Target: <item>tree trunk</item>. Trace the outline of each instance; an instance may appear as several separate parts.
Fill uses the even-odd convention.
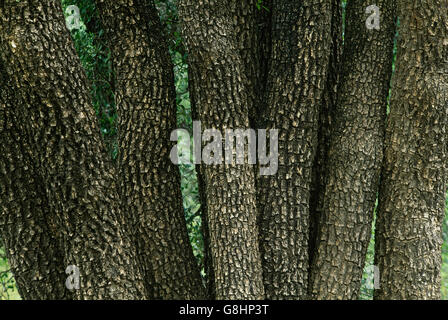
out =
[[[275,175],[260,176],[257,183],[260,214],[260,247],[262,254],[264,283],[267,299],[302,299],[307,295],[308,268],[309,206],[313,161],[315,156],[317,143],[318,115],[323,95],[329,62],[331,42],[331,1],[323,0],[311,1],[290,1],[280,0],[274,2],[272,8],[272,28],[271,32],[272,46],[265,101],[267,110],[262,123],[267,129],[279,129],[278,145],[279,161],[278,171]]]
[[[100,103],[94,106],[101,125],[101,128],[107,130],[107,134],[103,135],[106,145],[107,151],[112,155],[115,151],[116,145],[115,122],[106,120],[115,112],[114,95],[113,91],[115,86],[113,73],[108,70],[112,67],[111,59],[109,59],[110,54],[105,33],[103,32],[103,28],[95,0],[71,0],[69,5],[76,5],[80,10],[81,21],[86,25],[86,33],[94,34],[92,45],[96,48],[97,52],[91,56],[93,68],[86,73],[89,81],[91,95]],[[77,41],[74,41],[76,46]]]
[[[71,295],[65,287],[66,276],[61,251],[61,238],[54,221],[55,212],[49,212],[48,205],[48,200],[40,178],[29,153],[30,148],[22,133],[24,129],[22,123],[14,116],[13,111],[18,107],[15,95],[1,61],[0,62],[0,138],[2,149],[0,156],[0,232],[4,241],[7,257],[20,294],[23,299],[68,299]]]
[[[119,150],[118,160],[122,209],[128,219],[138,248],[137,253],[144,271],[145,283],[152,299],[195,299],[206,298],[197,264],[188,238],[181,193],[179,168],[170,161],[170,132],[176,128],[176,106],[173,69],[157,11],[152,1],[137,0],[130,4],[126,1],[97,0],[102,20],[109,38],[116,78],[116,96],[118,114]]]
[[[223,134],[226,129],[249,129],[249,89],[246,84],[244,60],[240,54],[234,22],[236,18],[231,9],[236,5],[234,0],[223,1],[207,0],[202,1],[192,0],[182,0],[179,4],[179,15],[186,44],[189,54],[189,74],[194,86],[189,88],[203,129],[217,129]],[[264,296],[259,252],[257,239],[255,179],[253,167],[249,165],[224,164],[210,165],[202,164],[200,168],[204,187],[202,191],[206,193],[206,210],[214,275],[216,299],[258,299]]]
[[[334,113],[337,101],[337,90],[340,79],[339,71],[342,54],[343,42],[342,38],[343,34],[342,9],[342,4],[340,0],[332,0],[332,10],[331,33],[332,42],[331,47],[331,53],[329,65],[329,70],[322,104],[319,113],[318,145],[314,162],[312,179],[312,186],[310,198],[310,235],[308,248],[310,264],[310,270],[316,246],[318,225],[322,215],[323,205],[323,199],[326,182],[328,155],[331,133],[332,114]]]
[[[327,163],[326,184],[323,197],[323,210],[319,222],[317,241],[311,274],[311,296],[318,299],[357,299],[359,292],[367,248],[370,240],[372,219],[379,182],[379,177],[381,168],[387,99],[392,68],[393,41],[395,32],[395,11],[393,1],[386,0],[375,2],[380,10],[380,30],[368,29],[365,24],[367,18],[365,1],[355,0],[347,3],[345,42],[343,57],[340,69],[341,81],[338,90],[338,100],[333,114]]]
[[[380,288],[375,290],[375,299],[440,299],[442,227],[447,182],[448,60],[448,0],[396,0],[400,22],[397,67],[393,80],[390,114],[386,124],[386,102],[389,89],[396,10],[394,1],[378,0],[380,19],[379,30],[366,27],[366,5],[360,0],[348,1],[344,49],[341,45],[341,9],[339,0],[262,0],[270,11],[256,9],[256,2],[236,0],[179,0],[179,15],[189,60],[189,85],[193,117],[201,122],[202,129],[217,129],[212,159],[206,157],[201,147],[211,146],[204,136],[194,150],[199,164],[198,173],[205,247],[206,288],[204,288],[189,241],[183,211],[178,168],[170,161],[170,134],[177,124],[173,68],[153,0],[96,0],[110,44],[117,86],[115,94],[118,109],[119,149],[117,168],[109,160],[91,102],[86,78],[65,24],[60,0],[4,0],[0,2],[0,234],[5,241],[6,252],[20,292],[24,299],[307,299],[354,299],[358,298],[377,190],[379,194],[375,262],[380,271]],[[257,129],[278,130],[278,170],[271,175],[260,175],[264,165],[225,163],[226,129],[250,129]],[[68,267],[80,270],[80,289],[67,289]],[[98,31],[99,21],[90,26]]]
[[[375,299],[440,299],[440,276],[442,235],[447,177],[446,165],[447,151],[448,55],[448,0],[420,0],[408,1],[398,0],[398,11],[400,22],[396,71],[393,79],[390,112],[387,124],[385,144],[385,154],[379,200],[376,235],[375,262],[380,272],[380,289],[375,291]]]
[[[54,213],[55,226],[63,238],[64,269],[72,264],[80,270],[80,289],[73,292],[76,299],[137,299],[145,297],[143,283],[137,267],[135,253],[129,238],[123,231],[123,218],[120,211],[115,182],[115,172],[108,161],[88,93],[86,79],[67,29],[60,2],[27,0],[19,1],[7,0],[0,7],[0,56],[11,79],[13,90],[18,93],[18,107],[13,110],[15,116],[25,129],[22,133],[30,147],[29,151],[48,200],[49,213]]]
[[[268,18],[268,14],[265,9],[257,9],[255,1],[229,1],[229,7],[230,15],[234,17],[234,21],[235,37],[237,49],[241,57],[242,67],[242,72],[245,76],[245,80],[244,84],[246,88],[249,113],[249,121],[251,128],[255,128],[259,114],[263,96],[259,94],[263,86],[264,74],[267,70],[266,62],[263,56],[266,35],[270,35],[270,30],[267,30],[266,26]],[[268,6],[268,3],[263,4]]]

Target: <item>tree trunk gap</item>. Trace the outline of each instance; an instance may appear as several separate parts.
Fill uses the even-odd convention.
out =
[[[165,0],[19,0],[1,0],[0,9],[0,240],[21,299],[31,300],[204,300],[357,300],[364,292],[367,267],[373,268],[376,281],[370,297],[377,300],[441,299],[446,291],[445,276],[446,226],[448,86],[448,0],[377,0],[374,5],[360,0]],[[259,161],[264,133],[278,165],[274,171],[264,170],[264,163],[236,162],[238,148],[229,150],[233,160],[227,163],[227,129],[254,132],[256,141],[243,137],[246,155],[253,149]],[[186,138],[191,150],[181,151],[196,162],[176,165],[171,156]],[[219,146],[210,153],[213,161],[204,156],[212,144]],[[192,137],[179,135],[179,122]],[[74,22],[74,27],[66,22],[79,13]],[[376,217],[373,241],[372,223]]]

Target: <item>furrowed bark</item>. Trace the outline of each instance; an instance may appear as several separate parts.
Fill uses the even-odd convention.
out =
[[[337,89],[340,78],[339,71],[343,45],[342,36],[342,6],[340,0],[332,0],[331,38],[332,38],[330,59],[326,87],[323,98],[323,102],[319,112],[318,145],[314,162],[312,186],[310,198],[310,234],[308,250],[311,268],[316,246],[318,225],[322,215],[323,199],[326,181],[327,162],[331,133],[332,113],[334,112],[337,101]]]
[[[263,24],[265,22],[267,14],[263,11],[259,10],[255,4],[255,1],[229,1],[229,8],[230,14],[233,18],[236,44],[237,49],[240,54],[242,63],[242,72],[245,76],[245,86],[247,94],[247,102],[249,110],[249,118],[251,127],[254,127],[258,116],[257,112],[261,102],[262,95],[259,94],[261,88],[262,76],[267,67],[263,64],[262,49],[263,43],[262,38]]]
[[[447,170],[446,165],[447,149],[448,57],[448,0],[421,0],[407,1],[397,0],[400,23],[397,53],[396,71],[393,78],[390,111],[386,130],[385,151],[379,200],[376,234],[375,262],[380,272],[380,288],[375,291],[374,299],[440,299],[440,271],[441,265],[442,223],[444,215]]]
[[[203,171],[200,164],[195,164],[195,168],[198,180],[198,192],[200,201],[201,219],[201,230],[203,234],[204,246],[204,260],[205,284],[207,297],[212,300],[216,299],[216,292],[214,271],[211,248],[207,204],[207,197]],[[192,107],[191,111],[193,120],[199,120],[198,109],[193,106],[196,106],[195,95],[191,94],[195,91],[193,78],[189,75],[188,82],[188,88],[190,95],[190,104]],[[191,70],[190,66],[188,70]]]
[[[198,192],[200,197],[201,207],[201,230],[203,234],[204,246],[204,265],[206,294],[208,299],[212,300],[216,299],[215,279],[210,241],[209,222],[208,224],[206,194],[202,191],[205,190],[204,179],[200,169],[200,166],[196,165],[196,169],[198,180]]]
[[[114,88],[115,86],[113,73],[104,72],[105,62],[106,60],[108,65],[112,66],[111,59],[109,59],[110,53],[106,37],[96,5],[95,0],[71,0],[69,4],[79,6],[81,19],[86,28],[86,32],[94,35],[93,40],[93,45],[98,50],[93,57],[93,68],[91,75],[87,74],[90,81],[91,95],[96,96],[96,100],[101,102],[93,106],[97,112],[97,117],[100,121],[102,128],[107,130],[108,134],[103,135],[108,153],[111,155],[115,152],[117,135],[110,132],[114,132],[116,124],[113,122],[104,121],[108,114],[114,113]]]
[[[244,62],[238,50],[237,35],[233,22],[236,18],[229,8],[235,5],[235,1],[195,0],[182,0],[179,4],[179,15],[189,56],[189,74],[194,84],[190,93],[194,96],[195,106],[203,129],[217,129],[224,135],[225,129],[249,129],[249,90],[245,84]],[[202,164],[200,169],[204,184],[202,192],[206,192],[206,205],[211,255],[214,272],[214,286],[217,299],[258,299],[264,296],[259,252],[257,240],[255,180],[253,167],[249,165],[224,164],[212,165]]]
[[[86,79],[67,29],[60,2],[48,0],[44,1],[31,0],[13,1],[7,0],[0,7],[0,57],[5,64],[6,72],[10,76],[13,89],[20,94],[20,103],[13,113],[25,129],[23,133],[32,150],[32,160],[41,178],[48,201],[49,212],[53,212],[56,227],[64,241],[64,266],[74,265],[80,269],[80,289],[73,292],[75,299],[139,299],[145,297],[143,283],[137,267],[135,254],[129,238],[123,231],[123,218],[120,211],[115,183],[115,171],[108,161],[88,92]]]
[[[380,30],[368,29],[365,24],[367,18],[365,1],[357,0],[348,2],[346,12],[346,27],[343,58],[340,70],[341,76],[336,107],[333,113],[331,134],[327,162],[326,184],[323,197],[323,210],[319,225],[315,255],[311,271],[311,297],[318,299],[357,299],[359,292],[367,248],[370,240],[372,219],[379,182],[383,151],[384,126],[389,85],[392,67],[393,42],[395,31],[395,4],[388,0],[375,2],[380,10]]]
[[[116,78],[116,89],[115,93],[118,114],[119,148],[118,160],[121,196],[123,204],[122,209],[129,221],[138,250],[137,252],[144,272],[146,287],[152,299],[195,299],[206,298],[197,263],[193,255],[187,232],[181,193],[179,168],[170,161],[171,144],[170,139],[171,131],[176,129],[176,107],[173,69],[154,1],[134,0],[131,4],[127,1],[97,0],[102,20],[109,38]]]
[[[278,129],[279,139],[278,143],[279,163],[278,171],[275,175],[260,176],[257,183],[260,215],[260,249],[262,253],[263,276],[267,299],[301,299],[307,296],[308,268],[309,209],[313,162],[316,153],[319,109],[322,104],[330,57],[331,39],[331,0],[293,1],[279,0],[272,3],[272,25],[271,34],[272,48],[265,100],[266,106],[266,113],[262,122],[268,130]]]
[[[4,241],[6,254],[20,294],[23,299],[31,300],[44,299],[55,299],[59,300],[70,299],[70,293],[65,287],[66,274],[63,259],[60,234],[52,220],[54,213],[48,211],[48,201],[39,176],[30,156],[30,147],[23,135],[24,128],[14,115],[14,111],[17,107],[17,100],[1,61],[0,62],[0,139],[2,147],[0,154],[0,232]]]
[[[268,72],[269,70],[269,63],[271,51],[271,34],[272,6],[273,0],[263,0],[263,7],[255,11],[256,18],[255,26],[252,31],[257,42],[257,46],[252,52],[252,56],[246,58],[254,63],[257,70],[255,75],[256,79],[256,83],[253,87],[255,91],[255,99],[249,113],[251,127],[263,129],[262,117],[266,107],[264,99],[264,94],[266,89]],[[250,5],[255,5],[252,1]]]

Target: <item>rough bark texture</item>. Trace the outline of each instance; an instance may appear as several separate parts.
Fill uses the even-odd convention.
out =
[[[440,270],[441,266],[442,224],[444,213],[447,176],[446,168],[447,148],[446,138],[448,91],[448,0],[421,0],[407,1],[397,0],[400,23],[397,51],[397,68],[393,79],[390,112],[387,124],[385,146],[385,157],[383,165],[376,233],[375,263],[380,269],[380,289],[375,291],[375,299],[440,299]]]
[[[204,265],[206,294],[209,299],[216,299],[216,291],[214,269],[211,249],[210,236],[208,217],[206,188],[204,180],[204,174],[200,164],[196,164],[195,168],[198,180],[198,192],[200,201],[201,219],[201,230],[203,235],[204,245]],[[196,104],[194,92],[194,79],[189,75],[188,84],[188,89],[190,93],[190,100],[192,108],[192,120],[200,120],[198,108],[195,108]]]
[[[206,290],[206,295],[208,299],[214,300],[216,297],[216,291],[214,271],[211,248],[209,226],[207,214],[207,206],[206,195],[203,190],[206,190],[205,187],[202,173],[199,165],[195,165],[198,179],[198,192],[200,197],[201,211],[201,230],[203,235],[204,247],[204,269],[205,275],[204,279]]]
[[[61,252],[61,239],[57,231],[54,221],[54,212],[49,212],[47,199],[41,180],[28,152],[30,148],[23,136],[23,126],[14,115],[14,111],[17,107],[15,93],[10,84],[9,79],[0,60],[0,139],[2,148],[0,154],[0,233],[4,243],[8,260],[20,294],[23,299],[68,299],[70,295],[65,286],[66,275]]]
[[[129,221],[137,247],[137,251],[144,273],[146,287],[152,299],[193,299],[206,298],[198,268],[188,237],[181,196],[179,168],[170,161],[171,142],[169,133],[176,128],[176,108],[173,69],[159,18],[153,1],[139,0],[127,1],[97,0],[102,20],[109,38],[116,78],[116,89],[115,94],[118,114],[119,150],[118,160],[122,209]]]
[[[322,216],[320,217],[315,256],[311,270],[311,297],[319,299],[357,299],[359,292],[367,248],[370,240],[373,214],[378,187],[383,153],[384,126],[389,85],[392,68],[393,41],[395,32],[395,17],[394,2],[388,0],[375,2],[381,11],[380,30],[366,28],[365,22],[368,16],[365,12],[366,6],[363,0],[348,1],[346,12],[346,22],[345,43],[341,68],[341,80],[338,90],[338,99],[333,113],[330,143],[327,159],[326,185],[324,191]]]
[[[256,38],[257,42],[256,50],[252,50],[252,56],[247,57],[249,61],[251,58],[257,69],[256,78],[256,82],[254,86],[255,94],[255,99],[249,113],[251,127],[263,129],[262,124],[262,116],[265,111],[266,105],[264,100],[268,74],[271,49],[271,32],[272,10],[273,0],[263,0],[263,6],[255,12],[256,18],[256,24],[252,32],[255,33],[254,37]],[[250,3],[254,6],[253,2]]]
[[[331,131],[332,115],[335,111],[335,107],[337,102],[337,89],[340,78],[339,71],[343,45],[342,36],[342,4],[340,0],[332,0],[331,38],[332,38],[330,59],[326,87],[323,98],[323,102],[319,112],[318,145],[314,162],[312,186],[310,198],[310,236],[308,249],[311,269],[317,238],[317,234],[318,226],[322,213],[324,193],[326,181],[327,161],[330,142]]]
[[[179,15],[186,44],[189,54],[189,74],[194,84],[190,89],[203,129],[217,128],[223,135],[226,128],[243,129],[249,128],[249,101],[244,62],[238,51],[237,33],[233,22],[236,18],[231,10],[236,4],[235,0],[222,1],[208,0],[182,0],[179,4]],[[249,165],[208,165],[202,164],[201,171],[204,187],[202,191],[206,193],[206,205],[211,255],[214,272],[214,284],[217,299],[258,299],[264,296],[259,252],[257,238],[255,180],[253,167]]]
[[[270,299],[298,299],[306,297],[307,292],[308,272],[309,205],[313,163],[317,144],[318,117],[326,82],[331,46],[331,0],[293,1],[277,0],[272,3],[272,24],[271,35],[272,47],[265,100],[266,106],[266,113],[262,122],[266,129],[279,129],[279,140],[278,144],[279,162],[278,172],[274,175],[260,177],[257,184],[260,214],[260,249],[262,253],[263,274],[266,297]]]
[[[233,16],[235,41],[238,52],[240,53],[242,65],[242,72],[245,76],[245,86],[247,94],[247,102],[249,110],[249,118],[251,127],[254,128],[259,117],[259,111],[263,96],[260,92],[263,86],[263,76],[267,69],[263,55],[266,35],[265,32],[269,35],[269,31],[266,27],[269,16],[265,9],[258,9],[254,1],[229,1],[229,7],[230,15]],[[269,4],[264,1],[263,5],[267,6]]]
[[[96,5],[95,0],[71,0],[69,4],[79,6],[81,19],[86,28],[86,32],[94,35],[92,45],[99,49],[92,58],[93,69],[89,71],[93,74],[87,75],[90,82],[91,94],[98,100],[103,102],[94,107],[97,112],[97,117],[100,121],[102,128],[107,130],[108,134],[103,136],[106,144],[107,151],[112,155],[115,152],[117,135],[110,132],[115,132],[115,123],[109,123],[103,120],[109,114],[114,112],[114,91],[115,86],[113,73],[105,74],[104,70],[105,66],[105,62],[112,67],[112,59],[109,59],[110,53],[105,32],[100,19],[99,12]],[[72,33],[76,34],[78,32],[75,28]]]
[[[75,299],[137,299],[145,297],[143,283],[137,267],[135,254],[129,238],[122,230],[123,219],[119,208],[113,168],[107,161],[107,157],[87,90],[86,79],[65,24],[60,1],[47,1],[28,0],[16,1],[10,0],[0,4],[0,56],[10,77],[13,90],[18,93],[17,108],[13,110],[18,122],[23,123],[24,131],[20,134],[26,140],[33,163],[41,179],[48,202],[48,212],[54,213],[55,228],[63,239],[64,267],[75,264],[80,270],[80,289],[73,292]]]
[[[377,0],[381,15],[380,30],[367,30],[365,4],[360,0],[348,1],[344,54],[341,50],[340,0],[264,0],[270,11],[257,11],[255,2],[238,0],[179,0],[179,15],[188,52],[191,100],[195,119],[201,121],[202,129],[218,129],[224,137],[225,129],[267,128],[279,130],[279,168],[273,176],[260,176],[251,164],[201,164],[199,178],[205,236],[207,287],[205,291],[188,240],[181,198],[178,168],[170,162],[170,134],[177,122],[172,67],[159,19],[152,0],[97,0],[111,45],[116,76],[116,97],[119,115],[119,145],[118,172],[109,160],[90,100],[85,76],[66,27],[59,0],[1,0],[0,11],[0,231],[22,297],[28,299],[194,299],[207,297],[221,299],[357,299],[382,163],[382,172],[376,233],[375,263],[380,269],[380,289],[375,291],[375,299],[440,299],[440,281],[442,230],[447,182],[448,60],[448,0],[397,0],[400,20],[397,67],[393,82],[390,115],[385,126],[386,100],[391,69],[395,9],[394,1]],[[81,289],[70,292],[65,286],[65,268],[70,265],[79,267]]]

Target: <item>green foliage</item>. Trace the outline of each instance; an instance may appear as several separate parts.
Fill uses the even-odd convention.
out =
[[[101,129],[102,135],[113,158],[115,158],[117,153],[116,140],[117,132],[115,122],[117,117],[114,99],[114,79],[111,60],[111,54],[107,44],[105,36],[100,24],[95,5],[94,0],[62,0],[64,13],[68,5],[75,5],[79,7],[81,18],[81,28],[72,30],[71,33],[75,47],[81,62],[85,70],[90,86],[90,92],[93,106],[97,115]]]
[[[16,300],[20,299],[20,295],[18,293],[13,275],[10,270],[9,267],[3,245],[0,238],[0,300]]]
[[[192,134],[192,116],[191,111],[190,98],[188,88],[188,69],[184,59],[179,52],[172,52],[172,58],[174,63],[175,79],[176,94],[177,114],[177,124],[178,128],[182,128],[187,130]]]
[[[74,44],[90,84],[90,92],[93,105],[97,114],[102,133],[113,159],[117,155],[116,135],[117,137],[116,122],[117,115],[114,99],[114,78],[111,61],[111,55],[97,14],[94,0],[61,0],[64,10],[70,5],[76,5],[80,9],[81,21],[81,29],[71,31]],[[177,119],[178,128],[183,128],[192,134],[192,115],[190,98],[188,90],[188,78],[187,55],[181,36],[177,15],[176,0],[155,1],[163,25],[174,67],[174,74],[176,91]],[[180,165],[182,195],[188,231],[194,254],[202,270],[203,277],[204,244],[202,234],[202,225],[197,175],[194,165]],[[8,266],[4,250],[0,242],[0,299],[19,299],[14,280]],[[443,228],[444,243],[442,256],[443,260],[442,273],[442,299],[448,299],[448,208]],[[373,298],[373,290],[367,288],[368,274],[364,273],[362,280],[360,299],[367,300]],[[366,257],[366,267],[373,265],[374,255],[374,221],[372,227],[372,235]],[[263,0],[256,0],[255,4],[259,10],[267,9],[263,4]],[[344,26],[345,24],[345,14],[346,0],[342,0]],[[396,43],[394,49],[394,62],[396,57]],[[193,147],[193,140],[189,143]]]
[[[181,177],[181,187],[183,198],[183,203],[188,230],[194,254],[197,259],[200,266],[203,267],[204,250],[204,246],[201,228],[202,223],[200,209],[200,202],[198,190],[198,183],[196,174],[195,165],[191,164],[183,164],[179,166]],[[180,137],[180,139],[190,139],[190,146],[193,146],[192,131],[192,119],[190,102],[188,88],[188,77],[187,66],[179,52],[171,51],[174,64],[176,92],[177,112],[177,122],[178,128],[186,129],[191,135],[184,137]],[[194,163],[193,154],[194,153],[190,152],[190,163]]]
[[[186,62],[186,52],[183,44],[177,11],[177,0],[167,0],[161,1],[159,0],[155,0],[155,4],[157,8],[161,22],[164,28],[165,36],[172,55],[177,52],[180,53],[183,59],[183,62]]]
[[[178,22],[176,2],[172,0],[155,2],[158,9],[168,42],[170,54],[173,62],[176,93],[177,117],[177,127],[187,130],[190,134],[190,146],[193,146],[192,133],[192,118],[191,105],[188,87],[188,78],[187,55],[182,40]],[[179,167],[181,175],[181,187],[186,221],[193,252],[201,268],[201,272],[204,277],[204,245],[202,233],[202,223],[200,207],[200,200],[198,190],[198,182],[195,167],[194,165],[181,164]],[[194,164],[193,154],[190,152],[190,162]],[[180,139],[189,139],[181,136]]]
[[[117,152],[116,137],[117,139],[116,121],[117,117],[114,99],[114,76],[112,71],[111,54],[97,15],[94,0],[61,0],[64,12],[69,5],[76,5],[80,9],[81,21],[81,26],[78,30],[73,29],[71,33],[74,44],[89,81],[92,103],[96,112],[101,130],[112,157],[116,157]],[[187,56],[181,38],[177,15],[176,2],[172,0],[165,1],[155,1],[158,9],[168,42],[170,52],[174,66],[178,127],[186,129],[191,132],[192,128],[192,119],[188,87]],[[203,272],[204,247],[201,229],[201,217],[197,178],[194,165],[179,165],[181,176],[181,185],[186,222],[193,251]],[[19,298],[12,275],[9,269],[4,252],[0,250],[0,298],[12,299]]]
[[[256,3],[255,4],[258,10],[265,9],[266,11],[270,11],[269,10],[266,6],[263,5],[263,1],[265,0],[256,0]]]

